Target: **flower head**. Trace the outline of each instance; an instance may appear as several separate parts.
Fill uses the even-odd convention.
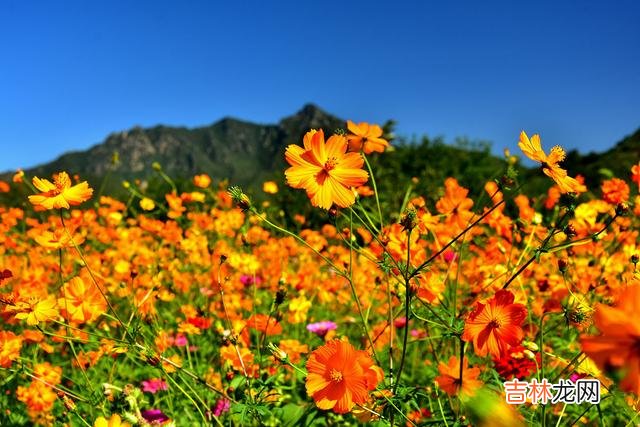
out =
[[[348,342],[335,339],[329,342],[313,351],[308,360],[306,366],[308,373],[306,384],[307,394],[314,399],[318,408],[326,410],[332,409],[335,413],[348,413],[355,404],[362,405],[368,401],[370,391],[374,390],[383,377],[381,369],[375,365],[368,353],[362,350],[358,351]]]
[[[640,396],[640,324],[635,319],[640,308],[640,284],[627,287],[619,297],[617,306],[612,307],[601,304],[597,305],[593,321],[600,332],[598,336],[581,336],[582,349],[600,368],[613,373],[623,373],[620,388],[625,391],[633,392]]]
[[[347,153],[347,139],[341,135],[333,135],[325,142],[323,130],[312,130],[305,135],[303,141],[304,146],[292,145],[288,146],[285,153],[286,160],[292,166],[285,171],[288,185],[294,188],[301,188],[306,190],[313,206],[329,210],[334,203],[340,207],[347,207],[355,203],[355,195],[351,187],[357,187],[365,183],[368,179],[368,173],[361,169],[364,163],[362,156],[358,153]]]
[[[312,323],[307,325],[306,329],[311,332],[323,338],[330,330],[334,330],[338,327],[334,322],[330,321],[319,321],[321,322]]]
[[[39,299],[35,297],[32,297],[25,301],[18,302],[14,310],[18,311],[14,318],[21,320],[26,319],[27,324],[33,326],[37,325],[41,322],[46,322],[58,316],[58,311],[56,298],[52,295],[51,295],[45,299]]]
[[[358,151],[363,150],[365,154],[369,154],[373,152],[383,152],[389,145],[388,141],[382,138],[383,132],[382,128],[378,125],[374,125],[363,122],[357,124],[349,120],[347,123],[347,127],[352,134],[346,136],[348,141],[350,151]]]
[[[477,379],[480,373],[480,369],[476,367],[472,368],[468,368],[468,361],[466,357],[463,359],[462,370],[462,381],[460,378],[460,365],[458,357],[452,356],[447,363],[440,362],[438,367],[439,375],[435,380],[441,389],[451,396],[457,395],[459,393],[463,396],[467,397],[471,396],[482,386],[482,382]]]
[[[616,178],[612,178],[603,182],[601,188],[602,192],[603,200],[611,204],[616,205],[628,201],[630,193],[630,188],[624,180]]]
[[[122,422],[120,415],[114,413],[108,420],[102,416],[97,418],[94,423],[94,427],[128,427],[131,425],[127,422]]]
[[[147,392],[153,394],[157,393],[159,391],[164,391],[168,390],[168,384],[163,380],[158,378],[154,378],[148,380],[142,381],[142,388],[143,392]]]
[[[57,301],[63,315],[69,320],[76,323],[85,323],[94,321],[106,311],[107,304],[105,299],[95,283],[86,283],[80,276],[76,276],[63,285],[63,297]]]
[[[72,186],[70,176],[65,172],[61,172],[54,176],[53,183],[47,179],[33,178],[33,185],[43,193],[29,196],[29,201],[36,206],[40,206],[45,209],[58,209],[63,208],[68,209],[72,206],[78,205],[85,201],[90,199],[93,193],[93,189],[89,187],[88,183],[84,181],[78,184]]]
[[[499,358],[512,346],[519,344],[524,335],[523,330],[521,326],[526,316],[527,311],[524,305],[514,303],[514,296],[509,290],[500,290],[490,299],[485,304],[477,303],[475,310],[469,315],[465,323],[465,327],[462,339],[467,342],[473,341],[476,354],[484,357],[488,352],[495,358]]]
[[[562,169],[558,164],[564,160],[566,155],[562,147],[558,146],[554,146],[548,155],[542,150],[540,138],[538,134],[533,135],[530,140],[525,131],[521,131],[519,144],[518,145],[527,157],[541,164],[544,173],[555,181],[562,193],[581,193],[586,191],[586,187],[574,178],[568,176],[566,170]]]

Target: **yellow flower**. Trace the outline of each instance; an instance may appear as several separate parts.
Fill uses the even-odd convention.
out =
[[[101,416],[95,420],[94,427],[130,427],[130,424],[127,422],[123,422],[118,414],[113,414],[108,420]]]
[[[347,153],[347,139],[341,135],[333,135],[325,142],[323,130],[311,130],[303,137],[303,147],[296,145],[290,145],[286,148],[285,155],[287,162],[292,166],[285,171],[287,182],[290,187],[305,189],[313,206],[329,210],[333,204],[343,208],[352,205],[355,201],[355,193],[350,189],[364,184],[368,179],[368,173],[361,169],[364,163],[363,157],[358,153]]]
[[[26,319],[28,325],[34,326],[39,324],[41,322],[45,322],[58,316],[57,302],[55,296],[52,295],[43,300],[38,300],[35,298],[31,298],[27,301],[20,302],[16,304],[18,312],[15,316],[15,318],[21,320]]]
[[[263,191],[266,193],[271,194],[275,194],[278,192],[278,188],[277,184],[273,181],[267,181],[263,183]]]
[[[149,198],[145,197],[146,198],[141,199],[139,203],[140,207],[144,210],[146,211],[150,211],[154,209],[155,208],[155,204],[153,200]]]
[[[71,247],[82,244],[85,240],[84,236],[75,233],[75,228],[72,228],[67,231],[66,229],[58,229],[53,231],[39,231],[33,235],[34,240],[41,246],[47,249],[57,249]]]
[[[558,146],[553,147],[548,155],[542,150],[540,137],[536,134],[529,139],[526,133],[522,130],[518,145],[526,156],[535,161],[541,163],[542,169],[544,173],[555,181],[562,193],[581,193],[586,191],[586,187],[577,180],[567,175],[567,171],[561,168],[558,164],[564,160],[566,155],[562,147]]]
[[[41,179],[37,177],[33,177],[33,185],[43,193],[29,196],[29,200],[33,205],[42,207],[45,209],[58,209],[63,208],[68,209],[72,206],[78,205],[92,197],[93,189],[89,187],[88,183],[84,181],[79,184],[72,186],[70,176],[65,172],[61,172],[54,176],[54,181],[53,183],[46,179]]]

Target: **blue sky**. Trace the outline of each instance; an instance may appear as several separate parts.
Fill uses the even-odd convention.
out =
[[[192,1],[188,2],[140,1],[6,1],[0,7],[0,45],[3,59],[0,74],[0,171],[47,162],[65,151],[83,149],[103,140],[108,133],[140,125],[207,125],[226,115],[269,124],[296,111],[309,101],[341,117],[361,121],[382,122],[389,117],[398,120],[398,134],[444,136],[448,141],[458,136],[492,140],[495,152],[515,145],[520,129],[541,134],[545,147],[559,144],[584,151],[605,149],[640,126],[640,2],[551,1],[521,2],[454,2],[400,1],[391,3],[331,1]]]

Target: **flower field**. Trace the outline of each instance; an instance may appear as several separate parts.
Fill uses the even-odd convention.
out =
[[[379,191],[369,158],[386,155],[391,146],[379,125],[348,122],[344,131],[312,130],[283,153],[288,166],[281,174],[282,182],[265,182],[260,198],[201,173],[180,186],[155,166],[170,191],[154,195],[137,182],[124,182],[128,196],[122,200],[100,194],[100,183],[88,183],[67,170],[50,177],[28,177],[19,171],[10,182],[0,182],[0,192],[22,194],[21,206],[0,206],[0,425],[124,426],[129,425],[285,425],[508,426],[637,425],[640,421],[640,286],[638,234],[640,163],[623,176],[604,179],[599,187],[587,188],[579,173],[563,169],[564,150],[558,146],[545,150],[538,135],[519,135],[519,148],[550,181],[547,193],[530,196],[512,167],[517,157],[505,154],[503,169],[484,185],[484,193],[473,199],[455,176],[445,179],[438,194],[420,194],[419,185],[407,184],[403,205],[391,206]],[[278,210],[291,209],[268,202],[285,185],[304,193],[323,221],[312,221],[289,211],[295,222],[284,221]]]

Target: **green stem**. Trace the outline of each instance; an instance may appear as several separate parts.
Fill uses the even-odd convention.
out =
[[[363,154],[362,158],[363,157],[371,178],[373,188],[379,217],[380,225],[380,230],[382,230],[384,225],[383,224],[383,220],[377,187],[375,178],[371,167],[366,155]]]
[[[396,384],[394,385],[393,392],[395,394],[399,385],[404,367],[406,355],[409,325],[409,323],[411,312],[411,300],[410,273],[409,273],[411,266],[410,256],[411,242],[411,235],[412,229],[407,229],[407,262],[404,276],[405,282],[405,326],[403,330],[403,344],[400,362],[398,371]]]

